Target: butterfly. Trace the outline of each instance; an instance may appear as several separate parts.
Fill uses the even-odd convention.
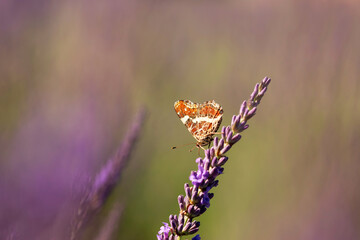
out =
[[[191,102],[190,100],[180,100],[175,102],[174,107],[175,111],[180,119],[187,128],[188,130],[197,141],[196,146],[199,148],[203,148],[203,146],[210,146],[212,140],[214,135],[218,129],[222,121],[223,110],[221,106],[213,100],[211,101],[207,101],[201,104]]]

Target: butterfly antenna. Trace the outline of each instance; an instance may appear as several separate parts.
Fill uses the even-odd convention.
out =
[[[190,143],[186,144],[178,146],[174,146],[170,149],[175,149],[179,148],[190,145],[193,145],[195,143]]]
[[[196,144],[196,146],[190,149],[189,152],[192,152],[197,146]]]

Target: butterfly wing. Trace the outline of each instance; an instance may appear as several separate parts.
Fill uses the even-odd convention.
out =
[[[198,143],[203,146],[208,144],[212,139],[213,134],[217,131],[221,123],[222,119],[223,111],[222,107],[213,100],[205,102],[201,104],[194,103],[188,100],[180,100],[174,103],[174,108],[178,116]]]

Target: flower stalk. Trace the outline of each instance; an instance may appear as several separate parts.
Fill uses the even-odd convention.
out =
[[[169,215],[169,223],[164,223],[157,235],[157,240],[180,240],[182,236],[195,234],[199,230],[200,222],[193,219],[204,213],[210,206],[210,201],[215,195],[209,191],[214,187],[218,186],[219,180],[215,179],[224,172],[224,164],[228,161],[228,157],[224,155],[232,148],[232,146],[242,138],[240,134],[250,126],[246,123],[256,114],[257,107],[260,103],[271,81],[267,76],[261,82],[256,84],[254,89],[249,99],[241,104],[240,110],[238,115],[233,115],[230,126],[224,126],[221,131],[221,138],[215,137],[212,148],[204,150],[205,155],[204,159],[200,158],[195,159],[198,166],[197,171],[192,171],[189,178],[192,184],[192,187],[187,183],[184,184],[185,195],[178,195],[179,215]],[[196,235],[192,240],[200,240],[200,236]]]

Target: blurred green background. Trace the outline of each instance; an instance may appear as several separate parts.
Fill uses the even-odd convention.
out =
[[[273,80],[248,130],[244,132],[242,140],[229,152],[229,159],[208,211],[198,219],[201,223],[200,232],[202,239],[267,239],[360,239],[360,77],[360,2],[353,0],[257,1],[136,1],[50,1],[40,0],[22,1],[2,0],[0,7],[0,234],[14,233],[15,239],[63,239],[63,222],[67,222],[75,204],[72,197],[89,178],[93,177],[106,160],[113,154],[140,107],[146,105],[148,115],[139,141],[119,185],[97,218],[86,226],[90,235],[96,233],[116,202],[125,207],[113,239],[154,239],[163,221],[168,221],[168,215],[178,213],[177,199],[191,171],[196,169],[197,150],[189,154],[187,146],[173,151],[169,148],[194,141],[173,110],[173,103],[179,99],[189,99],[197,103],[213,99],[222,105],[224,112],[223,125],[229,125],[232,115],[238,113],[241,102],[249,97],[255,84],[267,75]]]

